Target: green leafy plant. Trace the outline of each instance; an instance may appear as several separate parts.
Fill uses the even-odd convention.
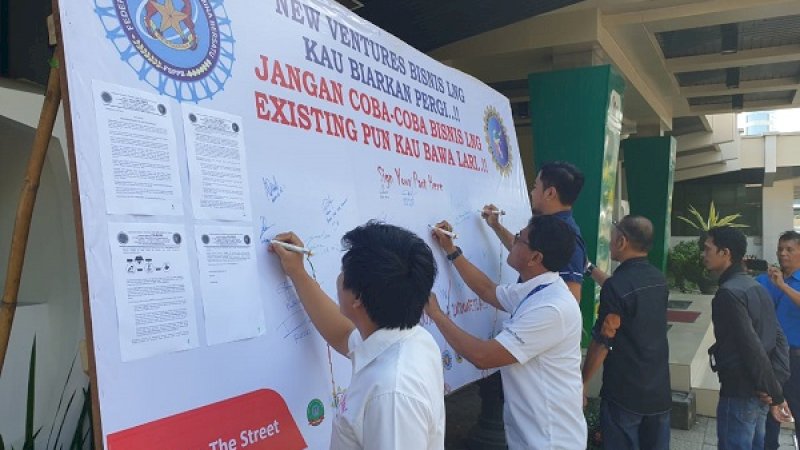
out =
[[[82,450],[88,445],[90,450],[94,450],[94,443],[92,439],[91,393],[90,388],[82,388],[83,394],[83,403],[80,415],[71,440],[69,450]]]
[[[34,431],[35,384],[36,374],[36,339],[34,338],[30,354],[25,419],[25,433],[21,450],[34,450],[36,440],[42,428],[40,427]],[[69,450],[82,450],[87,447],[94,450],[92,438],[91,401],[90,389],[81,387],[83,394],[83,400],[78,421],[69,444]],[[61,412],[61,418],[57,432],[51,446],[51,440],[55,428],[56,420],[52,424],[45,449],[62,450],[64,445],[59,443],[68,415],[78,390],[72,392],[63,411],[62,407],[77,358],[76,353],[64,384],[56,412],[56,417]],[[0,435],[0,450],[5,450],[5,442]],[[13,446],[9,450],[16,450]]]
[[[603,447],[602,431],[600,427],[600,412],[601,398],[589,398],[586,406],[584,409],[584,414],[587,424],[588,429],[587,450],[601,450]]]
[[[698,246],[697,242],[692,240],[679,243],[668,252],[667,265],[667,271],[673,288],[677,289],[683,292],[689,292],[702,285],[708,280],[710,280],[710,275],[703,265],[702,255]]]
[[[78,390],[73,390],[67,401],[66,406],[62,409],[67,392],[67,388],[72,377],[78,355],[76,353],[73,359],[68,373],[63,386],[56,412],[56,419],[60,413],[61,417],[55,439],[52,439],[56,423],[55,418],[49,431],[47,444],[45,448],[52,449],[62,449],[65,445],[59,444],[64,427],[76,397]],[[81,388],[82,392],[82,403],[78,420],[72,435],[69,447],[70,450],[82,450],[88,443],[90,448],[94,448],[91,438],[91,398],[89,388]]]
[[[720,218],[719,213],[715,207],[713,200],[709,207],[708,217],[704,217],[694,206],[690,205],[689,208],[690,217],[677,216],[678,219],[686,223],[695,229],[702,232],[706,232],[713,228],[717,227],[726,226],[738,228],[749,227],[745,224],[735,223],[735,221],[741,217],[740,213],[731,214]]]
[[[682,242],[668,252],[668,275],[672,283],[671,287],[686,292],[691,291],[696,286],[702,293],[709,294],[715,290],[715,284],[709,272],[705,269],[702,258],[701,249],[708,231],[717,227],[727,226],[737,228],[744,228],[749,226],[735,221],[742,217],[740,213],[731,214],[721,217],[713,201],[709,205],[708,213],[705,217],[693,206],[689,205],[689,217],[679,216],[676,217],[699,232],[698,241]]]
[[[38,428],[35,432],[33,423],[34,417],[35,395],[35,379],[36,357],[36,339],[34,338],[30,354],[28,380],[25,419],[25,431],[23,444],[21,450],[33,450],[35,440],[42,428]],[[5,450],[5,445],[1,435],[0,438],[0,450]],[[12,445],[11,450],[15,450]]]

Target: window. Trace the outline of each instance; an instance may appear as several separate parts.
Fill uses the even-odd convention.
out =
[[[738,213],[742,216],[735,222],[749,226],[741,229],[747,236],[760,236],[762,232],[762,187],[746,187],[741,184],[714,184],[695,181],[676,182],[673,189],[672,210],[672,218],[671,235],[676,236],[692,236],[697,235],[698,231],[676,217],[681,216],[691,218],[689,207],[694,206],[705,219],[708,215],[709,204],[713,201],[720,217]]]

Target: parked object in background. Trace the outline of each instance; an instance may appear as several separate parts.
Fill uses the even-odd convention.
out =
[[[754,256],[746,256],[743,261],[746,269],[749,274],[754,275],[766,272],[768,270],[769,266],[766,260],[757,258]]]

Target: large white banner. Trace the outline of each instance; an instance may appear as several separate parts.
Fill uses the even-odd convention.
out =
[[[373,218],[404,226],[432,243],[428,226],[444,218],[453,223],[465,254],[497,282],[513,282],[517,276],[505,263],[506,252],[479,216],[480,207],[492,201],[506,211],[505,224],[512,232],[525,226],[530,210],[508,99],[476,80],[435,61],[334,3],[323,0],[72,0],[59,2],[76,157],[103,436],[110,449],[170,448],[234,449],[249,448],[327,448],[335,402],[350,382],[350,362],[329,349],[314,329],[274,256],[267,253],[266,244],[277,232],[293,230],[306,241],[318,281],[333,298],[342,255],[340,239],[344,232]],[[454,321],[481,338],[489,338],[502,318],[468,290],[439,250],[433,247],[440,270],[434,290]],[[485,375],[452,351],[430,323],[425,323],[440,342],[448,392]]]

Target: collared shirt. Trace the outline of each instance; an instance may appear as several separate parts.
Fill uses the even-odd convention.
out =
[[[666,280],[663,274],[643,257],[625,260],[601,288],[599,312],[592,334],[595,341],[606,345],[609,349],[604,365],[601,395],[605,400],[610,400],[627,410],[640,414],[652,414],[664,412],[671,408],[671,398],[669,368],[669,349],[667,335],[667,310],[669,293]]]
[[[769,279],[768,275],[762,274],[755,279],[767,289],[775,305],[776,313],[779,322],[787,338],[790,347],[795,348],[800,348],[800,308],[774,284]],[[785,278],[785,281],[793,290],[800,291],[800,270],[793,272],[791,277]]]
[[[564,221],[572,230],[575,234],[576,244],[573,253],[567,266],[558,273],[565,282],[573,282],[582,283],[587,261],[585,245],[581,233],[580,229],[575,221],[571,210],[557,212],[552,215]]]
[[[336,450],[355,449],[440,450],[444,448],[445,418],[443,369],[439,347],[429,332],[419,325],[409,329],[379,329],[363,341],[357,329],[350,335],[348,346],[353,372],[350,386],[341,398],[333,425],[331,448]]]
[[[580,347],[582,320],[579,306],[564,282],[556,272],[548,272],[522,283],[498,286],[496,292],[498,300],[506,311],[513,312],[513,316],[505,321],[502,330],[495,339],[515,357],[518,362],[501,368],[505,400],[504,420],[509,449],[581,449],[586,447],[587,430],[582,408],[581,352]],[[531,294],[538,286],[548,285]]]

